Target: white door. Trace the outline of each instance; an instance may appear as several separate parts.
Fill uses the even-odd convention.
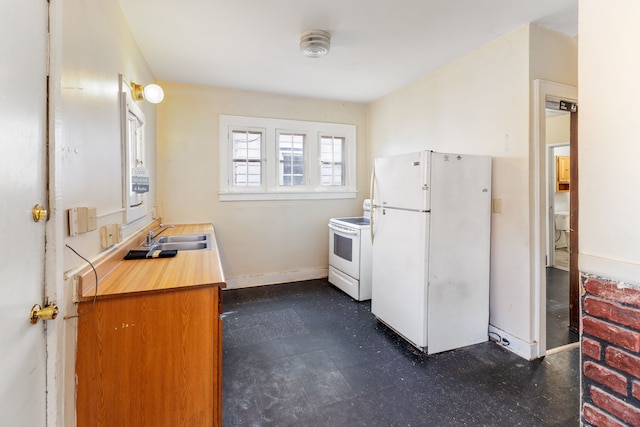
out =
[[[0,7],[0,139],[2,150],[0,157],[0,177],[2,200],[0,211],[0,229],[3,237],[0,246],[0,358],[0,412],[3,426],[46,426],[45,388],[46,380],[45,331],[43,322],[31,325],[28,313],[34,304],[43,302],[44,286],[44,244],[45,222],[35,222],[31,211],[35,204],[45,205],[46,159],[46,52],[48,9],[46,0],[1,0]]]

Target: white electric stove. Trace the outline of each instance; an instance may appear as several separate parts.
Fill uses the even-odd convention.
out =
[[[329,222],[329,282],[345,292],[353,298],[359,301],[371,299],[371,279],[372,269],[371,260],[372,246],[370,232],[370,202],[367,198],[363,204],[363,217],[355,217],[332,218]]]

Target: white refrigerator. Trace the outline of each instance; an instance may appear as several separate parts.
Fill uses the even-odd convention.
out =
[[[490,234],[491,216],[491,157],[422,151],[407,154],[376,159],[372,185],[372,312],[380,320],[421,350],[431,354],[487,341],[489,316]]]

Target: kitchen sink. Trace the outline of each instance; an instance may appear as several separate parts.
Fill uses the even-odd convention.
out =
[[[152,246],[150,250],[152,251],[161,250],[176,250],[180,251],[208,249],[207,242],[185,242],[163,243],[159,243]]]
[[[157,242],[150,249],[150,251],[163,250],[176,250],[180,251],[203,250],[211,249],[211,234],[196,234],[194,235],[186,235],[166,236],[159,238]]]
[[[164,243],[185,242],[193,242],[210,241],[210,234],[194,234],[192,235],[185,235],[165,236],[161,237],[156,241],[159,243]]]

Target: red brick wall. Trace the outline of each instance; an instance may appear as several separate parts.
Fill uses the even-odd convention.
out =
[[[583,286],[581,327],[582,365],[582,419],[584,426],[627,426],[640,427],[640,288],[629,285],[582,275]]]

